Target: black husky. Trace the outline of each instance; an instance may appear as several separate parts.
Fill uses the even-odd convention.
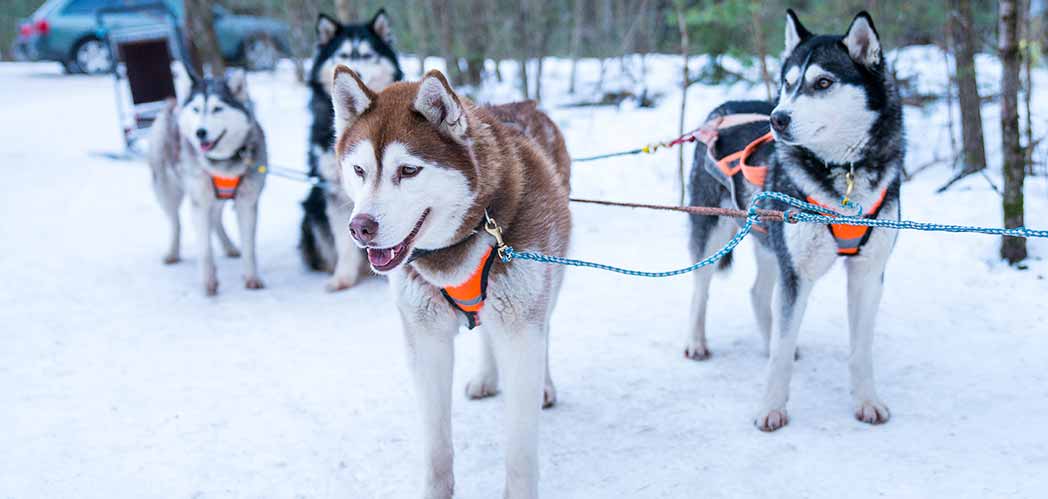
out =
[[[786,13],[786,45],[778,98],[775,102],[728,102],[712,112],[705,128],[705,144],[697,146],[691,176],[691,201],[692,205],[745,207],[760,190],[776,191],[846,212],[860,210],[865,217],[898,219],[900,212],[899,194],[905,147],[901,105],[886,70],[878,35],[867,12],[859,13],[844,36],[814,35],[805,29],[791,10]],[[896,239],[895,231],[838,226],[772,224],[757,236],[758,274],[750,295],[758,326],[770,355],[766,390],[755,423],[763,431],[773,431],[788,423],[786,407],[799,327],[813,283],[827,272],[838,256],[845,256],[848,284],[848,314],[851,340],[850,373],[855,415],[859,420],[874,424],[887,422],[890,413],[875,391],[872,360],[873,327],[882,291],[885,266]],[[706,307],[712,270],[697,271],[685,355],[695,360],[708,357],[705,329]],[[693,216],[691,249],[695,258],[704,257],[724,244],[738,228],[730,219]],[[844,199],[854,203],[851,208],[841,208]]]
[[[333,113],[331,97],[331,87],[336,66],[345,65],[356,71],[370,88],[379,91],[395,81],[403,80],[403,74],[393,47],[394,40],[389,19],[384,10],[380,10],[369,22],[358,24],[342,24],[323,14],[319,15],[316,27],[317,47],[308,82],[311,92],[310,110],[314,118],[310,132],[308,158],[310,175],[324,180],[326,188],[314,187],[302,204],[305,212],[302,222],[299,248],[304,262],[310,269],[334,273],[326,286],[329,291],[339,291],[355,284],[368,267],[362,252],[351,243],[348,230],[349,216],[352,210],[352,201],[335,180]]]

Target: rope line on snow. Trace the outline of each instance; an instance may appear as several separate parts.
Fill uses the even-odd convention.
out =
[[[750,234],[754,225],[764,222],[759,204],[766,200],[777,201],[802,211],[783,211],[776,221],[786,223],[841,224],[883,228],[897,230],[910,230],[959,233],[972,233],[1027,238],[1048,238],[1048,230],[1034,230],[1023,227],[1013,228],[999,228],[929,223],[899,220],[870,219],[847,215],[776,192],[761,192],[754,197],[747,211],[746,222],[739,231],[726,245],[710,256],[687,267],[674,270],[658,272],[639,271],[595,262],[547,255],[537,252],[517,251],[507,244],[499,248],[503,263],[508,263],[515,259],[535,261],[541,263],[591,268],[639,277],[661,278],[682,275],[713,264],[727,255]],[[627,203],[600,202],[609,205],[617,206],[646,207]],[[849,202],[848,207],[857,208],[856,213],[863,213],[861,206]],[[703,207],[675,207],[681,212]]]

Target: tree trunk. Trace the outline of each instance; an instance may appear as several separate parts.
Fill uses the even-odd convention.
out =
[[[974,59],[976,48],[973,16],[970,0],[949,0],[950,4],[949,18],[955,54],[955,69],[961,118],[964,159],[960,177],[986,168],[986,157],[982,127],[981,102],[978,92]]]
[[[469,25],[473,27],[465,33],[463,43],[465,51],[464,57],[466,66],[466,70],[463,76],[463,82],[474,87],[479,87],[482,82],[486,53],[486,46],[492,42],[487,28],[491,23],[487,16],[489,0],[471,0],[468,4],[469,12],[463,13],[467,18]]]
[[[682,59],[682,73],[681,88],[682,92],[678,128],[678,134],[683,135],[685,123],[685,119],[687,100],[687,91],[690,84],[690,74],[688,65],[689,59],[689,39],[684,10],[680,3],[675,3],[677,17],[678,29],[680,37],[680,51]],[[686,186],[684,168],[684,147],[678,147],[678,178],[680,186],[680,193],[679,204],[684,205],[686,194]]]
[[[576,90],[577,68],[582,35],[584,0],[574,0],[573,5],[573,26],[571,42],[571,69],[569,85],[569,94],[575,95]]]
[[[1035,146],[1032,117],[1032,99],[1033,91],[1032,68],[1034,53],[1034,38],[1032,21],[1033,13],[1031,9],[1032,4],[1031,0],[1024,0],[1022,4],[1021,12],[1023,12],[1024,19],[1021,39],[1024,79],[1025,135],[1024,159],[1028,175],[1033,175],[1033,154]]]
[[[426,59],[432,53],[430,45],[429,30],[429,19],[432,19],[430,10],[426,0],[412,0],[407,13],[406,13],[408,25],[410,27],[415,43],[415,51],[419,61],[420,70],[419,77],[426,73]]]
[[[462,77],[455,45],[454,17],[451,11],[453,4],[447,0],[432,0],[432,9],[440,27],[441,49],[446,62],[446,75],[452,85],[456,85],[461,82]]]
[[[1003,212],[1004,223],[1007,228],[1023,227],[1024,215],[1023,185],[1025,177],[1024,155],[1020,143],[1018,108],[1018,97],[1021,63],[1018,44],[1019,13],[1018,6],[1019,0],[1001,0],[999,4],[999,16],[998,45],[1000,58],[1002,62],[1001,99],[1001,115],[1003,170],[1004,181]],[[1004,237],[1000,249],[1001,256],[1013,265],[1027,258],[1026,241],[1022,238]]]
[[[531,37],[528,32],[529,1],[520,1],[518,5],[518,14],[516,22],[516,28],[518,39],[517,50],[522,94],[524,99],[530,98],[527,66],[531,53]]]
[[[214,75],[223,75],[225,68],[225,64],[220,52],[216,34],[215,35],[213,13],[211,6],[212,2],[208,0],[184,0],[185,28],[189,46],[191,63],[198,75],[204,75],[208,73]]]
[[[336,16],[341,23],[350,23],[355,21],[351,0],[335,0],[335,4]]]
[[[754,2],[751,6],[751,23],[759,65],[763,82],[765,87],[767,99],[770,101],[773,97],[773,81],[769,73],[766,59],[767,57],[767,49],[765,41],[764,25],[762,21],[762,3],[758,2]]]

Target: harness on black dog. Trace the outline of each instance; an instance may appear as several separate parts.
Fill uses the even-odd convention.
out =
[[[740,172],[747,182],[763,190],[765,185],[768,165],[751,165],[748,160],[760,146],[774,141],[774,136],[770,131],[754,139],[741,150],[726,152],[724,156],[718,159],[714,153],[719,129],[755,123],[767,120],[767,116],[762,114],[723,115],[710,121],[700,131],[698,137],[707,146],[707,154],[722,174],[730,180]],[[872,232],[872,227],[837,224],[831,224],[827,227],[837,243],[838,249],[837,254],[843,256],[856,256],[869,239]],[[879,213],[887,194],[886,188],[867,212],[862,214],[862,218],[875,218]],[[842,202],[845,206],[854,186],[854,164],[851,171],[847,172],[848,188]],[[805,197],[809,203],[829,209],[830,207],[818,201],[810,195]],[[754,230],[766,233],[766,229],[755,226]],[[733,188],[730,190],[734,199]]]

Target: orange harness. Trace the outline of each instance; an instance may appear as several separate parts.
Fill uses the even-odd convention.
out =
[[[236,195],[239,184],[242,178],[241,176],[233,177],[226,177],[215,175],[210,175],[212,184],[216,198],[222,200],[234,199]]]
[[[496,255],[493,247],[489,247],[479,265],[465,282],[459,285],[442,288],[441,292],[451,305],[466,317],[468,329],[473,329],[480,324],[479,313],[484,305],[489,274]]]
[[[829,228],[838,245],[838,255],[849,256],[853,256],[858,254],[861,248],[868,240],[872,231],[872,227],[841,224],[829,224]],[[875,217],[879,212],[883,204],[887,194],[887,189],[885,189],[874,204],[867,212],[863,214],[863,218],[868,218]],[[828,209],[832,208],[817,201],[811,196],[807,196],[807,201],[812,204]]]
[[[769,132],[750,143],[742,150],[728,155],[718,160],[712,156],[712,149],[708,146],[710,158],[714,160],[719,170],[730,178],[741,172],[748,182],[762,189],[764,188],[768,167],[764,165],[751,165],[746,162],[758,147],[774,140],[773,134]],[[843,224],[830,224],[828,227],[838,246],[838,255],[847,256],[853,256],[859,254],[860,249],[868,240],[872,231],[871,227],[847,225]],[[880,195],[877,201],[862,217],[866,218],[874,217],[879,213],[887,194],[887,188]],[[807,196],[807,202],[828,209],[833,209],[817,201],[811,196]],[[737,162],[736,166],[732,166],[733,162]],[[759,231],[763,232],[759,228],[755,227]]]

